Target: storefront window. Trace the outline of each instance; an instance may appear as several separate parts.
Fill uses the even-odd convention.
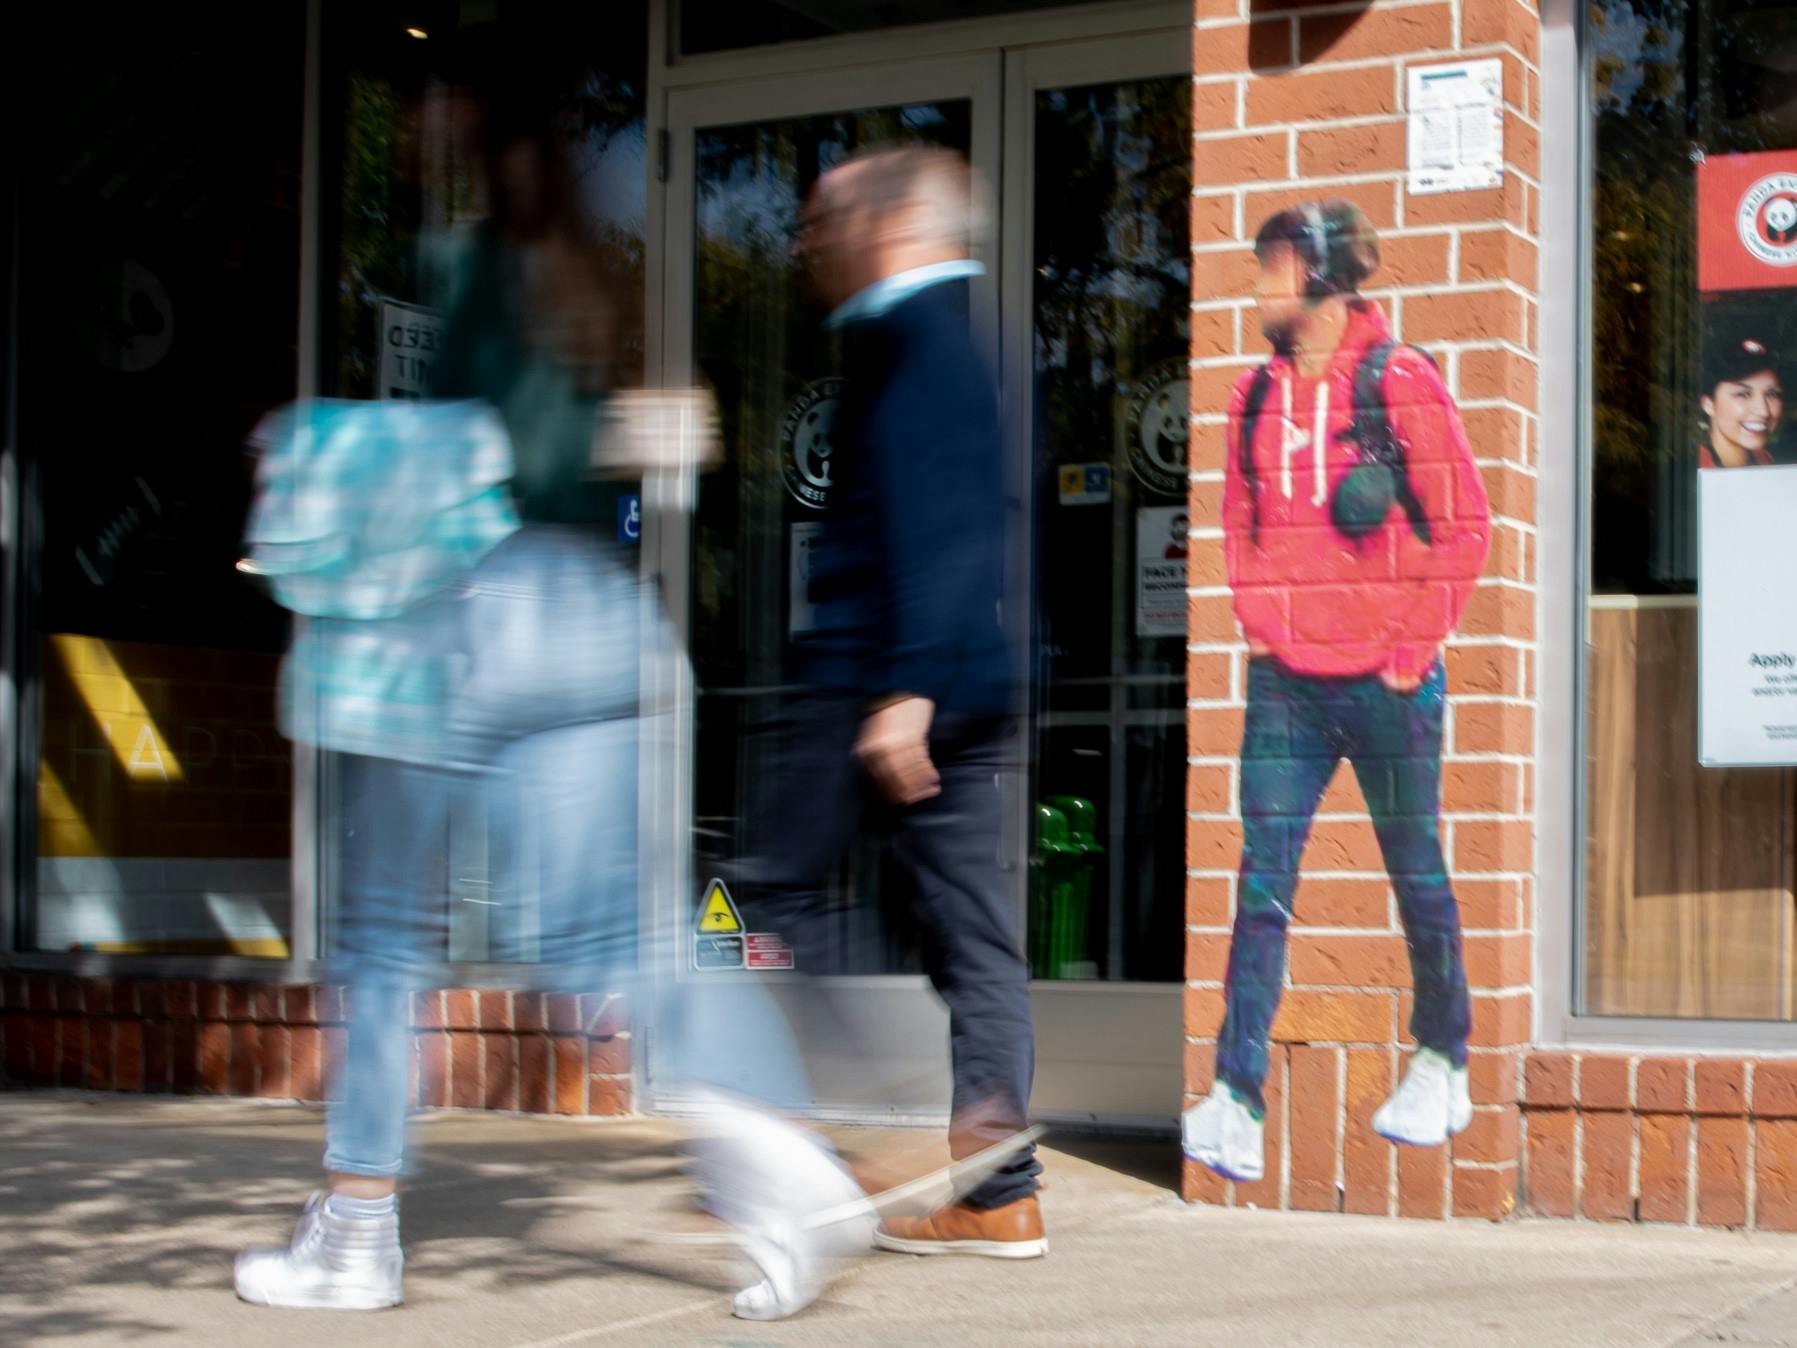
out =
[[[1595,1015],[1783,1019],[1797,1015],[1797,961],[1793,955],[1797,800],[1797,682],[1783,676],[1796,604],[1757,599],[1719,581],[1725,570],[1789,579],[1797,562],[1784,531],[1753,527],[1749,502],[1797,492],[1797,438],[1783,399],[1797,371],[1797,104],[1788,73],[1797,58],[1797,29],[1788,10],[1738,1],[1596,0],[1583,33],[1591,109],[1589,558],[1582,1012]]]
[[[1033,788],[1039,811],[1031,935],[1037,977],[1170,981],[1181,977],[1183,952],[1162,935],[1182,923],[1185,884],[1187,548],[1187,429],[1190,274],[1190,83],[1181,76],[1040,91],[1036,98],[1032,277],[1036,395],[1038,675]]]
[[[30,849],[18,935],[25,950],[282,956],[289,952],[290,754],[274,727],[274,680],[286,630],[283,614],[233,571],[251,480],[242,442],[261,413],[294,395],[305,4],[290,1],[243,7],[227,25],[180,6],[118,11],[97,25],[90,13],[39,11],[32,52],[59,98],[35,109],[19,149],[18,436],[24,454],[25,554],[18,611],[24,754],[37,767],[20,840]]]
[[[486,228],[488,202],[472,133],[478,106],[467,81],[515,78],[527,70],[562,134],[587,241],[605,270],[607,297],[617,308],[611,380],[615,387],[640,387],[644,375],[643,297],[645,256],[647,3],[594,6],[571,0],[441,4],[428,13],[401,1],[334,6],[326,29],[327,187],[323,253],[336,298],[320,335],[324,394],[357,399],[428,397],[442,324],[424,260],[453,234]],[[510,962],[530,958],[540,933],[534,895],[508,892],[493,882],[504,839],[492,834],[481,793],[470,790],[457,799],[440,855],[442,869],[430,888],[448,906],[432,929],[443,934],[441,958],[450,963]],[[340,761],[326,753],[318,769],[319,952],[330,955],[337,947],[337,844],[341,837]],[[637,490],[634,482],[606,486],[621,497]]]
[[[420,284],[419,249],[429,234],[480,220],[480,188],[456,154],[453,72],[458,37],[477,22],[557,72],[589,231],[615,273],[618,385],[642,382],[647,6],[532,3],[322,4],[318,181],[302,184],[308,5],[286,0],[247,8],[230,23],[161,9],[94,28],[77,17],[42,46],[57,88],[80,92],[20,143],[18,252],[33,261],[19,273],[17,398],[26,557],[17,610],[25,756],[37,769],[24,836],[33,843],[15,938],[28,951],[285,958],[331,947],[332,764],[320,765],[317,800],[295,800],[294,752],[276,728],[276,684],[289,621],[258,585],[236,570],[255,466],[244,445],[262,415],[296,396],[302,342],[317,356],[317,393],[348,398],[417,397],[429,391],[429,338],[436,323]],[[459,896],[447,957],[479,961],[492,954],[483,829],[464,827],[445,862]],[[296,818],[317,820],[320,941],[298,939],[307,909],[291,893]],[[318,230],[322,303],[317,329],[301,332],[301,239],[306,222]]]

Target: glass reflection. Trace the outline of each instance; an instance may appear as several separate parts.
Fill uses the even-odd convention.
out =
[[[1062,925],[1048,909],[1072,903],[1084,908],[1039,977],[1160,980],[1180,977],[1180,950],[1164,933],[1181,930],[1184,881],[1183,834],[1187,358],[1189,325],[1190,91],[1185,79],[1166,78],[1043,91],[1036,100],[1034,283],[1039,642],[1034,799],[1051,813],[1039,818],[1032,929]],[[1050,846],[1065,828],[1080,852],[1075,888],[1089,887],[1089,900],[1069,899],[1057,875],[1068,866]]]
[[[801,271],[791,252],[805,194],[821,174],[866,145],[908,141],[944,145],[966,153],[970,143],[971,103],[957,100],[706,129],[697,138],[694,321],[697,370],[718,397],[726,458],[702,479],[694,518],[691,651],[698,688],[694,824],[695,872],[702,881],[751,845],[744,826],[758,785],[786,769],[773,757],[775,736],[754,733],[778,711],[789,652],[808,630],[805,553],[830,498],[829,424],[838,391],[840,347],[802,291]],[[862,839],[831,887],[828,973],[903,973],[920,969],[903,870],[876,837]]]
[[[1588,687],[1581,1009],[1589,1014],[1790,1019],[1797,1011],[1797,965],[1790,954],[1797,900],[1797,772],[1698,766],[1696,491],[1700,450],[1712,440],[1705,372],[1757,378],[1760,361],[1722,360],[1730,345],[1789,353],[1797,342],[1789,289],[1699,293],[1698,167],[1735,155],[1797,149],[1797,26],[1790,11],[1741,0],[1598,0],[1588,8],[1584,34],[1591,102],[1590,373]],[[1771,418],[1770,457],[1792,457],[1789,419]]]

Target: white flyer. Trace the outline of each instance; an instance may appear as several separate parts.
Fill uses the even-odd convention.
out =
[[[1415,195],[1488,189],[1501,186],[1503,169],[1503,73],[1501,60],[1496,58],[1411,68],[1408,72],[1408,191]]]
[[[1187,630],[1187,585],[1189,541],[1189,515],[1186,506],[1137,508],[1136,515],[1136,575],[1135,632],[1138,637],[1186,636]]]
[[[1699,470],[1699,760],[1702,765],[1797,765],[1797,602],[1793,602],[1791,577],[1797,573],[1797,536],[1791,525],[1797,517],[1797,465]]]
[[[817,618],[815,605],[811,602],[810,589],[814,548],[824,526],[819,522],[798,522],[789,527],[790,548],[789,557],[789,607],[788,640],[800,639],[815,631]]]

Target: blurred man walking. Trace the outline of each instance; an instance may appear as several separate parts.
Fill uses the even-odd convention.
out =
[[[784,934],[802,971],[824,959],[819,905],[827,879],[872,810],[885,812],[911,867],[926,970],[949,1011],[954,1085],[951,1154],[963,1159],[1025,1128],[1034,1048],[1019,906],[1000,857],[1008,782],[1017,765],[1013,662],[1004,615],[1002,448],[995,380],[969,329],[969,280],[982,270],[969,254],[978,223],[970,169],[950,151],[909,147],[859,155],[819,179],[807,202],[798,251],[844,342],[846,386],[833,428],[836,497],[811,574],[819,630],[801,646],[796,676],[806,687],[771,728],[782,773],[761,800],[736,891],[757,928]],[[1024,1258],[1046,1253],[1033,1148],[1024,1146],[957,1201],[922,1217],[886,1219],[874,1241],[889,1251]],[[802,1273],[785,1291],[777,1278],[737,1311],[764,1319],[790,1314],[816,1294],[816,1278]]]

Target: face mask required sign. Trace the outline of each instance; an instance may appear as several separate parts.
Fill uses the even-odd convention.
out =
[[[1187,631],[1187,569],[1189,516],[1186,506],[1139,508],[1136,512],[1135,629],[1137,637],[1183,637]]]
[[[1699,472],[1700,570],[1699,601],[1699,760],[1704,766],[1797,765],[1797,600],[1793,599],[1792,576],[1797,573],[1797,536],[1791,525],[1797,517],[1797,465]]]

